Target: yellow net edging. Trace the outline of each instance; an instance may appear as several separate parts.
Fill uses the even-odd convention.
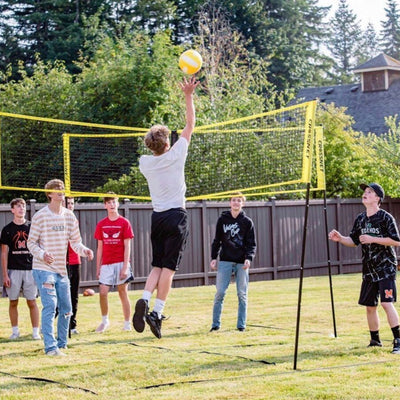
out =
[[[277,194],[289,195],[304,191],[307,183],[315,183],[311,190],[323,190],[325,186],[322,127],[315,128],[316,101],[314,101],[255,115],[196,127],[191,142],[185,169],[187,189],[187,200],[218,199],[228,198],[231,193],[240,190],[249,197],[271,196]],[[121,197],[145,201],[150,201],[147,184],[138,167],[139,156],[149,153],[143,142],[143,138],[148,129],[144,128],[97,124],[38,117],[0,112],[0,189],[44,192],[44,183],[53,178],[63,178],[67,195],[85,197],[102,197],[111,190]]]

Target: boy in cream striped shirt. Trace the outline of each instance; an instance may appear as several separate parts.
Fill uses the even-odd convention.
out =
[[[28,241],[28,247],[33,256],[33,275],[40,292],[42,307],[42,330],[46,355],[65,355],[59,350],[67,347],[67,341],[69,322],[72,312],[69,283],[66,267],[66,255],[69,241],[73,250],[82,256],[88,257],[89,261],[93,259],[93,252],[82,244],[77,218],[71,211],[63,207],[64,197],[64,183],[60,180],[54,179],[45,184],[46,195],[50,203],[33,216]],[[57,328],[57,339],[54,333],[54,320],[57,306],[59,313]]]

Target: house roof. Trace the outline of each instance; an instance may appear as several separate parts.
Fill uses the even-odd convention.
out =
[[[384,120],[385,117],[392,116],[396,114],[400,114],[400,80],[396,80],[390,86],[388,90],[369,92],[362,92],[361,88],[361,84],[357,84],[317,87],[300,89],[296,97],[296,102],[303,101],[309,101],[317,99],[321,102],[329,103],[333,103],[338,107],[347,107],[346,114],[351,115],[354,119],[353,129],[365,133],[372,132],[376,134],[382,134],[388,130]]]
[[[400,61],[397,60],[383,53],[382,53],[377,56],[355,68],[354,71],[355,73],[368,72],[372,71],[389,69],[400,70]]]

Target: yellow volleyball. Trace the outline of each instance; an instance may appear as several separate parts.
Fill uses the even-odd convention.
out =
[[[200,54],[196,51],[194,50],[188,50],[184,52],[180,55],[179,62],[179,66],[181,70],[185,73],[190,75],[194,74],[199,71],[202,66],[202,58]]]

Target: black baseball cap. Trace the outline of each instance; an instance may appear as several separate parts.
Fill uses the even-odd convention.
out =
[[[363,190],[364,190],[368,187],[374,190],[378,197],[380,197],[381,201],[383,201],[385,194],[384,189],[377,183],[372,183],[368,184],[360,184],[360,188]]]

